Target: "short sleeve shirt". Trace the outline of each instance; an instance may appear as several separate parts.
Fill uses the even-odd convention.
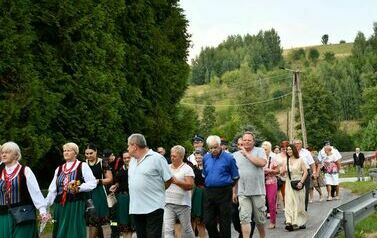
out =
[[[166,191],[166,203],[170,203],[170,204],[191,206],[191,194],[190,190],[185,190],[175,184],[171,184],[167,190]],[[190,166],[183,162],[182,167],[173,170],[172,165],[169,165],[171,171],[174,177],[181,181],[183,181],[185,177],[195,177],[193,170]]]
[[[239,168],[240,178],[238,182],[238,195],[241,196],[264,195],[266,194],[265,189],[265,179],[264,174],[263,167],[257,167],[247,158],[239,151],[238,151],[233,154]],[[262,160],[266,160],[266,155],[263,149],[259,147],[254,147],[251,152],[253,156],[260,158]]]
[[[130,210],[129,210],[130,214],[147,214],[159,209],[163,209],[165,205],[165,182],[172,178],[172,174],[166,160],[163,156],[152,150],[149,150],[144,157],[138,162],[134,157],[130,161],[128,173],[129,179]]]
[[[313,158],[310,152],[306,149],[302,148],[299,152],[299,157],[303,159],[305,163],[305,167],[308,169],[311,167],[309,166],[315,163]]]

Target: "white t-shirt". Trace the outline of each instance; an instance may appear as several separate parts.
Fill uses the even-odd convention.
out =
[[[165,201],[167,205],[169,202],[170,204],[181,205],[186,205],[191,207],[191,194],[190,190],[185,190],[175,184],[171,184],[167,190],[166,191]],[[183,165],[177,169],[173,169],[172,164],[169,165],[170,170],[175,178],[179,180],[183,181],[186,176],[196,177],[195,176],[193,170],[190,166],[185,163],[183,163]]]
[[[192,164],[196,166],[197,165],[197,161],[196,161],[194,153],[192,153],[187,159],[188,161],[192,163]]]
[[[313,158],[310,152],[306,149],[302,148],[299,152],[299,157],[303,159],[305,163],[306,168],[309,169],[311,165],[315,163]]]

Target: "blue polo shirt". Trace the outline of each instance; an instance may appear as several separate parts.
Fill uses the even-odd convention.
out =
[[[232,185],[235,180],[239,179],[239,173],[237,165],[235,160],[232,154],[222,151],[218,157],[214,157],[210,152],[206,154],[203,159],[203,176],[205,179],[205,187],[220,187]]]

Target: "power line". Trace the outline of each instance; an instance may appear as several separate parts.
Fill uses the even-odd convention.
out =
[[[255,81],[254,80],[250,82],[241,82],[234,84],[229,84],[225,83],[225,84],[229,90],[237,90],[237,88],[248,88],[246,89],[257,88],[259,91],[259,89],[261,86],[261,84],[264,85],[268,84],[268,80],[273,79],[271,78],[262,78],[261,80],[266,80],[264,81],[258,81],[260,80]],[[218,96],[225,94],[226,94],[226,92],[220,91],[212,91],[208,92],[203,93],[205,94],[199,95],[193,93],[190,95],[186,95],[185,98],[195,98],[200,97],[203,95],[207,97],[211,97]],[[275,80],[275,83],[279,82],[278,84],[274,84],[275,86],[280,85],[282,84],[283,80],[289,79],[291,78],[285,77],[280,79],[276,82]],[[288,87],[291,87],[291,82],[289,81]]]
[[[265,83],[273,79],[279,78],[278,79],[277,81],[282,81],[286,79],[291,79],[291,76],[288,74],[279,74],[281,75],[277,75],[269,77],[259,77],[254,80],[247,82],[236,82],[233,84],[228,85],[232,87],[235,86],[246,85],[252,83],[252,85],[256,85],[260,83],[260,79],[263,83]]]
[[[184,105],[199,106],[207,106],[224,107],[235,107],[246,106],[260,104],[269,102],[280,99],[292,94],[292,92],[289,92],[289,93],[282,95],[278,97],[273,98],[266,100],[251,103],[235,104],[204,104],[186,103],[182,102],[180,103]]]

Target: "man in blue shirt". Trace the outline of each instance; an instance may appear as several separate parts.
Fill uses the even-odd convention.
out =
[[[231,220],[232,198],[232,190],[239,178],[238,168],[232,154],[222,151],[221,146],[221,140],[219,136],[212,135],[208,137],[206,141],[210,153],[206,154],[203,159],[203,177],[205,178],[204,205],[204,222],[210,238],[218,237],[231,238]],[[220,225],[220,234],[217,228],[217,218]]]

